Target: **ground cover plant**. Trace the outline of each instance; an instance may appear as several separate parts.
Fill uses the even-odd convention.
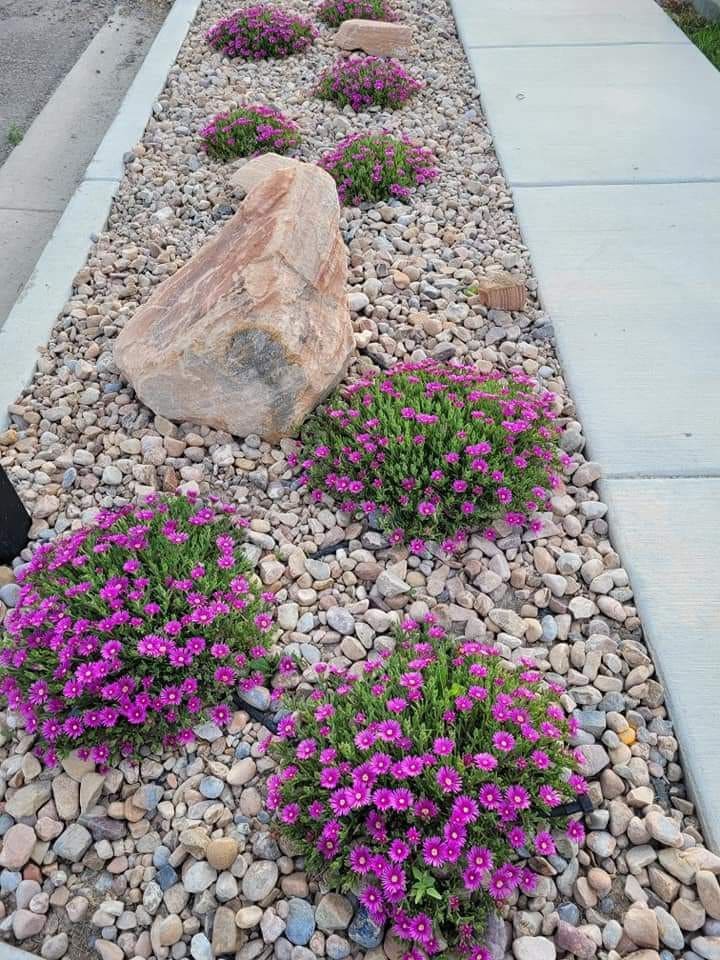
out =
[[[430,151],[404,136],[396,137],[385,131],[370,134],[354,133],[344,138],[336,147],[321,158],[320,166],[332,175],[337,184],[339,197],[342,202],[357,205],[363,202],[378,202],[393,198],[405,200],[411,197],[414,189],[436,178],[439,174]]]
[[[296,148],[301,141],[300,128],[279,111],[266,105],[248,105],[217,114],[200,132],[207,153],[214,158],[226,161],[238,157],[251,156],[267,152],[283,154]]]
[[[356,113],[371,106],[392,110],[400,107],[424,86],[414,78],[397,60],[372,56],[339,59],[322,75],[315,92],[320,98],[333,101],[341,108],[349,104]]]
[[[275,665],[263,641],[273,624],[268,595],[261,596],[241,547],[244,536],[231,506],[215,502],[204,506],[193,498],[175,497],[99,513],[95,525],[40,546],[22,576],[19,602],[5,619],[8,635],[0,652],[0,692],[9,706],[23,717],[26,732],[38,734],[38,753],[48,766],[74,748],[101,764],[136,754],[142,746],[170,748],[193,740],[192,728],[205,716],[222,725],[233,716],[228,704],[238,683],[248,689],[262,682]]]
[[[711,22],[701,15],[691,4],[682,0],[666,0],[664,6],[671,17],[690,39],[714,65],[716,68],[720,69],[720,22]]]
[[[447,953],[446,944],[460,956],[487,960],[482,941],[488,913],[518,890],[531,894],[536,875],[519,861],[521,857],[554,855],[555,841],[548,824],[553,810],[587,788],[575,768],[580,757],[566,747],[567,736],[577,728],[556,699],[562,688],[545,684],[530,660],[513,669],[494,648],[483,643],[451,640],[429,614],[424,624],[406,620],[395,652],[368,664],[361,679],[320,663],[321,686],[280,722],[279,741],[273,748],[280,767],[269,780],[268,805],[275,810],[282,830],[303,855],[309,874],[322,878],[332,890],[353,891],[376,924],[391,923],[393,932],[408,944],[407,960]],[[583,837],[582,824],[570,822],[567,836],[578,843]]]
[[[213,25],[206,33],[206,38],[212,47],[226,56],[250,59],[281,58],[300,52],[312,43],[317,35],[317,31],[309,21],[293,13],[264,4],[257,4],[236,10]]]
[[[520,371],[483,373],[473,366],[431,361],[400,364],[381,374],[370,373],[333,396],[306,424],[303,435],[302,479],[309,485],[314,499],[320,502],[327,493],[347,511],[377,515],[394,540],[411,538],[411,549],[422,552],[426,538],[445,539],[445,546],[451,549],[455,540],[463,539],[465,530],[482,527],[501,517],[509,526],[539,528],[534,515],[543,505],[558,481],[556,471],[561,462],[555,444],[557,433],[553,412],[554,396],[548,392],[538,392],[536,383]]]
[[[317,12],[318,18],[327,25],[331,27],[338,27],[345,21],[351,19],[365,19],[389,21],[395,19],[392,9],[386,0],[321,0]]]

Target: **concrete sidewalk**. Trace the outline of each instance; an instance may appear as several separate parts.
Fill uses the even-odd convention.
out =
[[[519,220],[534,263],[543,304],[553,319],[559,353],[585,429],[592,457],[604,465],[601,494],[609,505],[610,530],[630,573],[645,632],[666,688],[690,786],[710,845],[720,850],[720,754],[709,728],[720,696],[720,598],[713,566],[720,539],[720,293],[717,262],[720,239],[720,75],[652,0],[482,0],[452,0],[458,27],[472,65],[505,175],[513,190]]]

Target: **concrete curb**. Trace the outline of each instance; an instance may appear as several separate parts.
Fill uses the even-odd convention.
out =
[[[84,264],[92,244],[92,234],[102,231],[123,175],[123,155],[135,145],[142,136],[154,102],[162,90],[169,71],[203,0],[175,0],[123,101],[118,112],[89,164],[82,181],[72,197],[28,280],[0,331],[0,356],[2,360],[2,377],[0,381],[0,428],[9,421],[8,409],[31,380],[37,362],[38,352],[47,342],[58,315],[69,297],[74,276]]]
[[[39,956],[17,948],[7,944],[0,942],[0,960],[40,960]]]

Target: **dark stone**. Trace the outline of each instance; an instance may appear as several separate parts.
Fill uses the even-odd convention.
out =
[[[366,950],[370,950],[379,946],[383,940],[384,928],[376,923],[368,914],[366,908],[361,905],[358,909],[348,929],[348,933],[351,939],[361,947]]]
[[[21,501],[3,468],[0,465],[0,563],[7,563],[17,557],[28,542],[27,536],[31,525],[31,518]]]
[[[178,876],[176,872],[169,864],[166,864],[158,870],[155,878],[160,888],[164,891],[175,885],[178,881]]]
[[[113,819],[109,817],[94,817],[87,814],[84,814],[79,817],[78,822],[89,830],[92,836],[94,841],[104,840],[113,841],[121,839],[126,836],[127,830],[127,826],[125,821]]]

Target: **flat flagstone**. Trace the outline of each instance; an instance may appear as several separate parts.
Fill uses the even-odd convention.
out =
[[[720,849],[720,818],[717,811],[720,786],[717,739],[713,734],[713,725],[718,712],[718,638],[720,634],[720,602],[715,565],[708,561],[716,556],[720,535],[720,479],[682,479],[612,480],[601,482],[601,493],[608,504],[612,539],[631,578],[640,614],[669,700],[669,709],[685,758],[685,775],[701,815],[707,843],[715,850]]]
[[[588,436],[593,458],[602,462],[605,475],[664,475],[720,473],[720,340],[718,336],[717,252],[720,248],[720,182],[607,187],[515,188],[517,214],[533,259],[543,303],[552,319],[566,374]]]
[[[505,174],[511,185],[645,182],[720,179],[720,111],[718,107],[719,72],[691,44],[672,44],[491,48],[467,50]]]
[[[451,0],[466,47],[503,46],[528,46],[578,44],[689,42],[685,36],[663,12],[654,0],[546,0],[482,0]]]

